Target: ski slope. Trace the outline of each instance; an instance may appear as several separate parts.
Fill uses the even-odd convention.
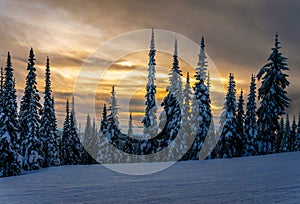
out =
[[[218,160],[180,162],[165,170],[154,174],[139,176],[135,176],[125,175],[113,172],[100,165],[84,166],[67,166],[45,169],[20,176],[0,179],[0,204],[7,204],[20,203],[24,204],[47,203],[211,203],[261,203],[265,204],[276,203],[300,203],[300,153],[286,153],[281,154],[256,157]]]

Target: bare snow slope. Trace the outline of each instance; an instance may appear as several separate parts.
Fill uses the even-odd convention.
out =
[[[144,176],[132,176],[119,174],[111,171],[100,165],[86,166],[67,166],[45,169],[20,176],[0,179],[0,203],[7,204],[20,203],[24,204],[47,203],[231,203],[261,203],[265,204],[276,203],[300,203],[300,153],[287,153],[281,154],[248,158],[243,158],[224,160],[197,161],[179,162],[168,169],[158,173]]]

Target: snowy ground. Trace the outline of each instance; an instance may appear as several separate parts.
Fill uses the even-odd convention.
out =
[[[181,162],[174,165],[168,169],[158,173],[144,176],[134,176],[124,175],[110,171],[102,166],[97,165],[89,166],[67,166],[55,168],[45,169],[29,174],[16,177],[4,178],[0,179],[0,203],[6,204],[19,203],[25,204],[46,203],[261,203],[265,204],[276,203],[300,203],[300,153],[288,153],[259,157],[233,159],[227,160],[195,161]]]

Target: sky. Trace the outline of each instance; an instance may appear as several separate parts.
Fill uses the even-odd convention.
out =
[[[237,83],[237,91],[244,90],[244,97],[248,93],[251,74],[257,74],[260,68],[266,63],[274,43],[274,34],[278,32],[282,47],[281,51],[288,59],[290,86],[287,90],[288,96],[292,99],[291,106],[288,111],[291,115],[299,113],[300,96],[299,92],[300,82],[297,78],[300,74],[300,26],[300,2],[289,0],[259,0],[249,1],[229,0],[225,1],[217,0],[206,1],[200,0],[180,1],[154,0],[150,1],[124,0],[113,1],[95,0],[86,1],[80,0],[0,0],[0,65],[5,66],[7,51],[11,52],[15,72],[18,101],[22,96],[25,83],[27,61],[30,48],[34,49],[37,61],[37,77],[39,91],[43,93],[44,85],[44,75],[46,56],[50,57],[52,80],[52,88],[56,101],[56,106],[59,128],[63,123],[65,102],[67,98],[71,99],[79,76],[84,77],[81,71],[90,59],[99,64],[98,70],[110,67],[109,77],[101,78],[101,84],[93,73],[95,66],[85,73],[85,82],[82,88],[86,88],[87,96],[89,84],[98,84],[95,100],[96,111],[99,117],[103,103],[107,101],[111,87],[122,81],[123,86],[116,87],[117,94],[120,104],[120,121],[125,124],[128,117],[128,111],[121,109],[125,99],[130,99],[130,111],[134,113],[134,124],[139,127],[144,107],[143,108],[145,90],[142,88],[131,90],[132,87],[144,87],[147,74],[148,53],[150,34],[144,36],[147,41],[140,46],[145,49],[129,53],[113,60],[109,58],[115,50],[128,48],[129,44],[115,44],[111,51],[98,53],[100,47],[119,36],[140,30],[151,29],[170,31],[186,37],[198,45],[201,37],[205,35],[206,51],[219,73],[211,78],[218,77],[225,87],[229,73],[234,73]],[[157,67],[158,105],[165,94],[165,87],[168,83],[168,72],[172,64],[173,39],[169,39],[169,52],[157,52]],[[190,64],[181,59],[180,64],[185,76],[186,71],[192,72],[196,64]],[[87,102],[84,98],[84,91],[76,94],[76,107],[84,106]],[[212,93],[222,98],[221,92],[223,87],[216,86]],[[77,118],[83,125],[87,113],[79,112]],[[222,107],[213,101],[215,114],[220,112]],[[179,49],[183,46],[183,41],[179,42]],[[179,57],[185,53],[179,51]],[[161,45],[165,41],[160,40]]]

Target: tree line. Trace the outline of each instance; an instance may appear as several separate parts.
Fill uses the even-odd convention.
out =
[[[289,121],[289,117],[285,110],[289,107],[290,100],[285,89],[289,86],[288,75],[284,72],[289,69],[286,62],[287,58],[283,57],[280,51],[280,43],[276,33],[274,46],[268,59],[268,63],[261,68],[256,76],[251,75],[250,89],[245,106],[243,89],[237,99],[236,85],[234,75],[230,72],[223,112],[220,117],[219,130],[215,130],[211,106],[211,84],[205,48],[204,38],[201,39],[199,57],[195,77],[196,83],[191,87],[189,72],[186,76],[186,82],[184,87],[182,81],[182,71],[179,65],[177,46],[177,40],[175,40],[172,68],[170,70],[169,85],[166,89],[167,93],[161,105],[164,109],[157,120],[157,109],[155,77],[156,69],[154,32],[152,31],[150,46],[145,101],[145,115],[141,121],[144,127],[142,137],[135,136],[133,132],[133,116],[130,112],[127,135],[120,130],[118,116],[119,108],[114,85],[112,89],[108,107],[104,103],[100,126],[88,115],[84,135],[80,134],[77,125],[73,97],[70,109],[69,99],[66,103],[66,114],[64,122],[62,136],[57,131],[57,122],[55,112],[55,102],[51,88],[50,59],[46,57],[44,101],[41,105],[36,79],[35,57],[33,49],[30,50],[27,67],[26,84],[18,112],[14,73],[10,53],[7,56],[7,62],[5,68],[1,68],[0,89],[0,177],[20,175],[23,170],[29,171],[52,166],[104,163],[148,162],[157,161],[190,160],[224,158],[259,155],[300,150],[300,116],[297,124],[295,115],[291,126]],[[258,90],[258,95],[256,95],[256,79],[262,82]],[[257,109],[257,99],[260,104]],[[286,113],[285,122],[283,117]]]

